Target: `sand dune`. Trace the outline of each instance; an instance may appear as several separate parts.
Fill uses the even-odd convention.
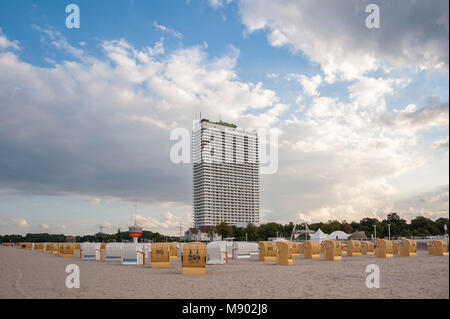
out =
[[[171,269],[151,269],[148,264],[144,266],[124,266],[120,262],[84,261],[77,258],[63,258],[58,256],[16,248],[0,247],[0,298],[225,298],[229,299],[256,298],[439,298],[449,298],[449,258],[428,256],[426,251],[419,250],[417,258],[397,257],[393,259],[379,259],[371,256],[353,257],[343,257],[343,262],[328,262],[317,260],[294,259],[294,266],[277,266],[273,263],[258,262],[256,256],[249,260],[230,260],[229,265],[208,265],[205,276],[181,275],[181,262],[173,261]],[[67,289],[65,283],[67,274],[65,270],[67,264],[77,264],[80,269],[80,289]],[[381,276],[379,289],[368,289],[365,284],[367,274],[365,270],[368,264],[375,264],[379,266]]]

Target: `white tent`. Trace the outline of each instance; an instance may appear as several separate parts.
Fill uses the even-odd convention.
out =
[[[227,261],[227,243],[224,241],[215,241],[207,244],[207,264],[225,264]]]
[[[258,243],[249,242],[251,243],[249,243],[250,255],[258,255],[259,253],[259,248]]]
[[[335,231],[328,235],[330,239],[337,240],[343,240],[347,239],[350,235],[342,231]]]
[[[233,258],[238,259],[246,258],[250,258],[250,244],[247,242],[233,242]]]
[[[99,243],[82,243],[81,245],[80,243],[81,254],[81,258],[84,260],[101,260],[101,249],[100,251],[101,244]]]
[[[122,249],[123,243],[107,243],[106,246],[106,255],[105,260],[108,261],[121,261],[122,259]]]
[[[145,261],[145,253],[144,249],[145,249],[143,244],[129,243],[131,244],[126,244],[122,245],[121,253],[122,257],[121,255],[122,264],[127,265],[143,265]]]
[[[318,241],[319,243],[319,245],[322,241],[330,239],[330,237],[328,235],[321,231],[320,227],[314,234],[310,234],[310,240],[314,241]]]

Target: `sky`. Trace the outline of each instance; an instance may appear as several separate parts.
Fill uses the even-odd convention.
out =
[[[119,0],[37,1],[0,1],[0,234],[21,234],[43,232],[77,235],[96,233],[102,226],[105,233],[126,230],[135,218],[145,229],[175,236],[192,225],[192,164],[174,164],[168,155],[175,142],[169,138],[175,128],[192,129],[192,121],[200,112],[212,120],[222,119],[244,128],[268,128],[278,133],[278,168],[275,173],[261,175],[261,220],[279,222],[358,221],[364,217],[384,219],[393,210],[408,221],[420,215],[435,219],[449,216],[449,5],[447,0],[399,1],[206,0],[174,1]],[[366,6],[375,2],[380,8],[380,28],[368,28]],[[80,28],[67,28],[66,5],[77,4],[80,12]]]

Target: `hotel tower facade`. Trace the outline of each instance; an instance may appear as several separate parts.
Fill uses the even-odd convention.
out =
[[[194,223],[195,227],[204,226],[214,226],[222,222],[232,225],[258,224],[260,216],[259,197],[259,171],[258,148],[258,137],[256,131],[248,131],[238,128],[234,125],[223,122],[213,122],[203,119],[194,126],[192,143],[193,171],[193,195]]]

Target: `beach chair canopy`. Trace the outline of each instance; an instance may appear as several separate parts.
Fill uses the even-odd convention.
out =
[[[120,260],[122,260],[122,247],[125,245],[122,243],[107,243],[106,246],[106,253],[105,257],[107,261]]]
[[[226,264],[227,244],[225,241],[214,241],[216,242],[211,242],[207,244],[207,264]]]
[[[233,242],[233,246],[234,258],[239,258],[237,259],[244,258],[250,258],[250,244],[247,242]]]

